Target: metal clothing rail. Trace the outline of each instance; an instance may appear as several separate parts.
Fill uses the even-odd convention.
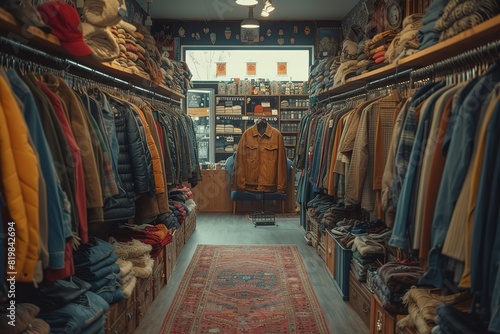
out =
[[[180,101],[133,84],[121,79],[68,59],[64,59],[40,50],[6,38],[0,35],[0,44],[9,44],[17,54],[15,55],[4,51],[0,51],[1,64],[12,62],[11,63],[12,68],[16,66],[16,57],[19,61],[23,61],[33,64],[33,68],[43,68],[61,71],[64,77],[67,71],[74,77],[79,77],[84,81],[94,81],[100,84],[104,84],[109,86],[109,82],[113,83],[114,87],[123,90],[138,93],[146,97],[170,103],[180,104]],[[41,57],[51,64],[43,64],[20,57],[23,53],[19,51],[24,51],[36,57]],[[84,77],[71,72],[76,72],[76,70],[90,74]]]
[[[413,83],[419,80],[428,79],[433,79],[437,76],[442,75],[447,75],[466,70],[474,70],[483,65],[487,66],[495,62],[500,59],[500,40],[494,41],[476,48],[462,53],[444,60],[412,71],[410,75],[410,82]]]
[[[408,69],[403,71],[392,74],[387,76],[370,82],[361,87],[339,94],[329,96],[317,102],[320,104],[327,102],[338,101],[344,100],[355,96],[369,93],[372,90],[377,89],[383,86],[392,81],[392,84],[397,84],[397,82],[407,80],[412,70],[413,69]]]

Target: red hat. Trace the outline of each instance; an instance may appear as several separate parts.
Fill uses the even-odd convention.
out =
[[[37,8],[44,22],[52,28],[52,34],[56,36],[60,41],[61,45],[72,55],[77,56],[86,56],[93,53],[92,49],[84,42],[81,25],[81,21],[77,10],[72,6],[62,1],[49,1],[39,5]]]

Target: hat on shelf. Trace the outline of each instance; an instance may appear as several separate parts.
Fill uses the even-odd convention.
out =
[[[67,52],[74,56],[86,56],[93,53],[92,49],[84,42],[80,18],[76,9],[72,6],[62,1],[51,1],[40,4],[37,8],[44,22],[51,27],[53,35],[55,35]]]
[[[127,14],[127,9],[125,1],[113,0],[86,0],[84,4],[83,11],[83,16],[87,22],[98,26],[107,27],[116,25],[121,22],[123,17]]]

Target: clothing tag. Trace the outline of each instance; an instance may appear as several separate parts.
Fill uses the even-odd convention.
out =
[[[333,128],[334,121],[332,120],[330,120],[329,123],[329,128]]]

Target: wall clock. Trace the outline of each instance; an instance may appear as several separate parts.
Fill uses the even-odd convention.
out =
[[[401,4],[397,1],[393,0],[389,0],[386,5],[385,8],[385,16],[387,24],[387,28],[393,30],[397,29],[400,27],[403,17],[402,9]]]

